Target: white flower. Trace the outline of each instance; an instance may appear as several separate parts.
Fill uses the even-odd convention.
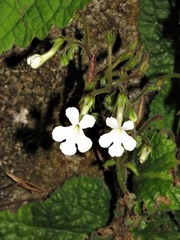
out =
[[[74,107],[70,107],[66,109],[66,115],[72,125],[67,127],[59,126],[58,126],[53,129],[52,136],[53,139],[58,142],[62,142],[60,145],[60,149],[64,155],[73,155],[76,153],[77,149],[82,153],[83,153],[89,150],[92,146],[92,142],[90,138],[86,137],[83,131],[83,129],[90,128],[95,124],[95,119],[92,115],[85,114],[79,122],[79,110]]]
[[[124,122],[122,126],[119,126],[116,118],[111,117],[106,119],[106,125],[113,129],[108,133],[104,134],[100,137],[99,142],[100,146],[104,148],[109,148],[108,151],[111,157],[118,157],[122,155],[125,149],[128,151],[133,151],[136,146],[136,141],[124,131],[129,130],[130,130],[134,129],[134,125],[132,121],[129,120],[129,121]]]

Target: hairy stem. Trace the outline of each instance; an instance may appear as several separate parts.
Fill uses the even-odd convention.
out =
[[[123,159],[117,158],[115,159],[116,167],[116,174],[118,183],[120,188],[123,193],[124,194],[128,192],[126,185],[127,175],[127,171],[126,167],[122,165],[122,160],[125,160],[126,156],[126,154],[123,154],[125,155],[121,158]]]
[[[88,27],[86,19],[83,13],[82,12],[78,12],[78,13],[80,16],[82,20],[83,27],[84,31],[84,44],[88,46],[89,46],[89,38],[88,34],[89,36],[88,31]]]
[[[89,49],[88,45],[85,44],[78,40],[73,39],[75,38],[65,37],[61,37],[68,42],[69,42],[63,50],[63,52],[65,48],[66,50],[67,51],[70,46],[70,45],[75,44],[82,48],[83,49],[84,49],[89,59],[91,59],[92,54],[91,53]]]
[[[148,85],[145,87],[144,88],[138,96],[132,100],[131,101],[132,104],[134,104],[138,102],[146,93],[155,91],[159,90],[159,87],[151,85]]]
[[[142,133],[149,128],[150,124],[154,121],[158,121],[163,119],[163,117],[159,114],[157,115],[156,115],[152,117],[150,119],[149,118],[147,122],[146,120],[146,123],[142,125],[143,126],[139,129],[139,133]]]

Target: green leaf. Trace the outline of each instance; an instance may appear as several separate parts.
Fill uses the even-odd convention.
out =
[[[150,106],[150,112],[149,116],[152,117],[158,114],[162,115],[164,117],[163,121],[165,129],[166,128],[172,129],[173,122],[176,114],[176,110],[175,108],[171,108],[173,107],[167,103],[167,97],[169,94],[171,89],[170,84],[166,84],[161,90],[154,98]],[[157,129],[157,125],[154,121],[151,125],[151,130],[153,131]],[[175,117],[178,118],[178,116]]]
[[[148,211],[169,210],[176,210],[180,209],[180,188],[174,186],[173,181],[173,177],[171,173],[171,169],[176,166],[176,162],[175,153],[176,148],[175,144],[172,140],[167,138],[168,137],[164,135],[160,135],[156,133],[152,141],[152,152],[149,157],[144,164],[139,164],[138,168],[139,176],[134,176],[134,182],[133,180],[135,194],[136,194],[139,203],[143,202],[144,206]]]
[[[14,214],[10,213],[8,210],[0,212],[0,239],[3,240],[26,240],[24,239],[33,240],[80,240],[84,239],[93,231],[97,230],[97,229],[106,225],[110,214],[110,194],[103,182],[99,179],[82,176],[77,177],[73,177],[65,182],[63,186],[55,191],[55,192],[48,200],[43,203],[33,203],[22,207]]]
[[[170,0],[140,0],[140,12],[138,22],[138,28],[140,33],[141,39],[146,51],[149,53],[150,65],[147,73],[149,76],[154,75],[160,74],[164,74],[172,72],[174,63],[174,53],[172,50],[172,40],[163,38],[163,23],[168,19],[170,12]],[[175,0],[172,0],[171,2],[172,6],[175,2]]]
[[[180,240],[179,229],[173,221],[168,214],[164,213],[160,213],[162,214],[157,214],[148,219],[149,220],[145,222],[146,226],[141,229],[137,228],[137,227],[132,230],[133,235],[133,239],[144,240],[150,240],[148,239],[157,240]]]
[[[15,44],[20,47],[25,47],[30,44],[30,43],[34,37],[41,39],[45,38],[51,27],[54,25],[59,28],[65,27],[70,21],[74,15],[76,11],[82,9],[90,0],[80,0],[76,1],[72,0],[47,0],[49,1],[39,0],[4,0],[0,2],[0,43],[0,53],[9,49]]]
[[[145,49],[149,54],[149,58],[150,66],[146,74],[151,77],[151,76],[155,77],[173,72],[173,69],[175,61],[175,52],[174,47],[173,36],[169,37],[165,36],[165,23],[171,15],[170,9],[174,7],[176,0],[140,0],[140,12],[138,22],[138,28],[140,33],[141,41],[144,45]],[[171,89],[171,81],[172,80],[168,79],[168,83],[164,84],[163,88],[153,101],[150,108],[150,117],[151,117],[157,114],[160,114],[165,117],[164,124],[166,128],[172,129],[173,124],[176,112],[175,107],[168,103],[167,96],[169,96]],[[156,129],[156,124],[152,123],[152,130]],[[172,25],[168,25],[169,28],[173,27],[173,23],[170,24]],[[174,28],[175,32],[177,30]]]

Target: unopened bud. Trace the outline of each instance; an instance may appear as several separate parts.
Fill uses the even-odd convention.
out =
[[[139,160],[141,164],[142,162],[142,164],[146,161],[148,157],[151,152],[152,149],[150,144],[144,144],[138,154],[139,156]]]
[[[122,124],[123,119],[124,109],[126,102],[127,99],[125,94],[121,94],[118,96],[117,103],[117,120],[120,127]]]
[[[137,120],[137,115],[134,109],[133,108],[132,106],[129,111],[129,119],[134,122],[138,121]]]
[[[139,45],[139,42],[137,38],[136,38],[133,40],[132,41],[129,47],[129,50],[133,50],[133,51],[137,49]]]
[[[60,58],[60,64],[65,67],[67,66],[69,62],[68,59],[67,55],[66,54],[62,54]]]
[[[108,46],[111,45],[112,46],[115,40],[115,36],[114,33],[110,32],[107,32],[106,35],[106,39]]]
[[[139,68],[139,70],[140,74],[144,74],[148,68],[149,66],[149,55],[150,54],[146,53],[143,58],[142,62]]]
[[[131,58],[129,60],[126,64],[125,67],[125,69],[129,70],[133,70],[139,63],[142,57],[143,51],[143,47],[140,47],[134,56]]]
[[[75,52],[77,52],[79,48],[76,44],[72,44],[67,53],[67,56],[68,60],[71,60],[69,61],[73,60]]]
[[[37,54],[36,54],[34,55],[33,55],[29,57],[28,56],[27,63],[29,65],[34,69],[37,69],[38,68],[46,61],[41,55]]]
[[[53,47],[47,52],[41,55],[39,54],[35,54],[29,57],[28,56],[27,63],[27,64],[31,66],[33,69],[37,69],[38,68],[42,65],[49,59],[57,52],[62,44],[63,44],[64,40],[62,39],[57,39],[53,41]]]
[[[90,96],[86,96],[84,99],[84,101],[82,109],[80,115],[82,116],[88,113],[90,109],[94,106],[95,100],[94,98]]]
[[[127,78],[128,74],[127,75],[127,70],[126,70],[122,68],[121,70],[120,68],[119,74],[120,78],[123,78],[121,79],[126,78]]]
[[[113,111],[116,106],[115,107],[116,96],[115,92],[113,92],[111,93],[106,95],[106,97],[104,99],[103,103],[105,107],[108,111]]]

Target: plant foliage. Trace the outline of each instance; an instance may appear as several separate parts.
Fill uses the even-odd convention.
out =
[[[67,25],[74,16],[75,12],[83,8],[90,0],[80,0],[76,1],[70,0],[50,0],[46,1],[42,0],[25,0],[27,1],[19,0],[5,0],[0,2],[0,43],[1,41],[0,49],[0,53],[9,49],[15,44],[20,47],[24,47],[28,46],[34,37],[41,39],[45,38],[49,31],[51,27],[55,25],[57,27],[61,29]]]
[[[172,15],[171,9],[175,6],[176,0],[169,1],[167,0],[140,0],[140,12],[138,22],[138,26],[140,34],[141,40],[146,50],[149,54],[149,60],[150,66],[147,72],[147,76],[152,76],[156,78],[161,75],[170,73],[173,71],[175,60],[175,53],[173,40],[172,36],[171,38],[166,37],[165,22],[167,21],[171,13]],[[167,128],[172,129],[173,122],[176,114],[176,109],[169,104],[167,100],[171,90],[171,81],[169,78],[163,85],[162,89],[158,95],[155,98],[150,107],[150,117],[160,113],[162,116],[166,116],[164,119],[164,125]],[[152,126],[154,130],[157,125],[153,124]]]
[[[110,212],[110,194],[107,188],[101,180],[83,176],[73,177],[65,182],[63,186],[55,191],[49,199],[42,203],[34,203],[21,207],[14,215],[7,210],[0,212],[0,239],[5,240],[9,240],[14,239],[18,240],[23,239],[39,240],[43,239],[50,240],[80,240],[84,239],[93,231],[97,230],[97,229],[106,225],[108,221]]]
[[[139,175],[134,177],[134,182],[133,180],[135,193],[137,195],[138,201],[143,203],[144,208],[151,212],[162,210],[160,211],[169,210],[178,210],[180,206],[180,188],[176,187],[173,180],[173,175],[171,169],[176,167],[176,162],[175,153],[176,147],[174,142],[170,139],[168,139],[166,135],[161,135],[156,133],[153,137],[152,144],[152,153],[146,162],[138,166]]]

